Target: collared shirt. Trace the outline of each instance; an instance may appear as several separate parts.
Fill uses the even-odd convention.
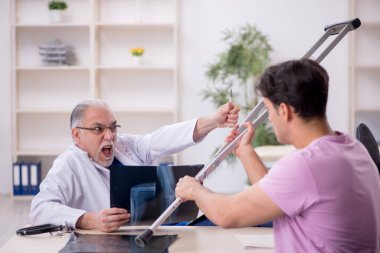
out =
[[[40,186],[40,191],[34,198],[32,202],[29,216],[31,224],[43,224],[47,223],[56,224],[63,224],[65,221],[71,227],[75,227],[78,218],[87,212],[98,212],[104,209],[110,208],[110,174],[109,170],[93,162],[89,157],[87,153],[73,144],[69,149],[56,158],[52,167],[43,181]],[[115,156],[123,165],[154,165],[160,157],[167,156],[181,151],[194,144],[193,137],[193,133],[197,119],[166,126],[146,135],[136,135],[120,134],[115,145]]]

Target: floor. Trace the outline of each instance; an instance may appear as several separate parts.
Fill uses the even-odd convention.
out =
[[[28,215],[30,207],[31,199],[13,199],[9,197],[0,195],[0,248],[15,234],[16,230],[28,224]]]

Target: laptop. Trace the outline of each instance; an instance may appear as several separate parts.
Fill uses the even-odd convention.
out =
[[[114,165],[110,166],[110,207],[126,208],[131,214],[129,225],[149,225],[155,221],[175,199],[175,187],[178,180],[186,175],[194,176],[202,169],[204,165],[196,164],[198,165],[184,165],[174,166],[170,165],[150,166],[134,166]],[[193,201],[188,201],[181,204],[163,224],[173,224],[181,222],[194,220],[197,216],[199,210]]]

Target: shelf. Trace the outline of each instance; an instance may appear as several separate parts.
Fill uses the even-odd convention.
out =
[[[98,66],[95,68],[99,70],[110,71],[174,71],[176,67],[172,66],[159,66],[145,65],[141,65],[139,66]]]
[[[90,84],[90,71],[67,68],[48,68],[48,72],[43,68],[37,68],[37,71],[27,70],[29,71],[17,71],[16,75],[15,94],[17,98],[14,105],[16,112],[37,112],[52,113],[64,111],[71,111],[78,101],[91,97]]]
[[[16,200],[31,200],[33,199],[35,195],[13,195],[12,198]]]
[[[380,28],[380,20],[379,22],[373,21],[365,21],[367,22],[362,22],[360,29],[373,28]]]
[[[360,27],[356,33],[354,37],[355,55],[354,54],[355,60],[355,65],[360,65],[358,66],[364,65],[364,66],[368,65],[373,66],[371,65],[380,66],[380,55],[378,52],[378,45],[380,45],[380,26],[372,26],[370,27]]]
[[[48,8],[48,0],[12,0],[13,4],[14,18],[14,23],[22,25],[41,25],[50,23],[50,14]],[[63,21],[62,25],[90,24],[91,15],[91,0],[66,0],[68,7],[63,14]],[[58,26],[61,24],[53,24],[52,22],[51,26]]]
[[[96,18],[98,23],[168,23],[176,23],[177,1],[169,0],[152,1],[150,0],[97,0],[98,13]]]
[[[367,1],[357,0],[352,0],[351,4],[352,8],[352,12],[355,17],[359,17],[364,24],[369,23],[374,23],[372,22],[378,23],[380,20],[379,12],[380,8],[380,1],[374,0]]]
[[[40,45],[48,43],[58,39],[64,44],[72,47],[75,55],[77,66],[90,66],[90,50],[89,45],[90,29],[87,27],[78,27],[77,29],[73,29],[70,27],[54,27],[49,26],[42,28],[36,27],[25,29],[18,29],[15,33],[14,44],[17,49],[15,53],[15,58],[13,62],[14,66],[26,68],[41,68],[46,66],[42,61],[42,57],[38,54]]]
[[[89,26],[89,24],[77,23],[43,23],[37,24],[39,23],[34,24],[30,24],[24,23],[26,24],[15,24],[14,26],[17,28],[36,28],[40,29],[49,28],[71,28],[69,29],[76,28],[88,28]]]
[[[365,65],[358,65],[354,66],[355,69],[359,71],[380,71],[380,65],[372,64],[369,64]]]
[[[72,110],[73,109],[69,109],[65,110],[66,109],[58,110],[46,108],[24,108],[26,109],[20,108],[20,109],[16,109],[15,112],[19,114],[58,114],[70,114]]]
[[[376,137],[380,137],[380,119],[380,102],[378,95],[380,92],[380,62],[378,45],[380,44],[380,17],[378,12],[380,5],[380,1],[371,1],[351,0],[351,14],[356,17],[360,17],[362,26],[352,35],[350,55],[351,53],[350,74],[351,79],[350,92],[350,126],[351,134],[355,134],[356,128],[359,123],[364,123],[370,127],[374,132]]]
[[[362,112],[367,113],[367,112],[370,113],[380,113],[380,108],[372,108],[368,107],[358,108],[358,107],[354,109],[355,112],[362,113]]]
[[[113,108],[112,111],[116,113],[138,114],[144,113],[147,114],[156,113],[169,114],[173,114],[175,111],[171,108],[162,108],[152,107],[149,107],[145,108],[137,108],[133,110],[126,110],[122,108]],[[57,109],[37,108],[33,109],[30,108],[26,109],[16,109],[15,112],[19,114],[71,114],[72,110],[73,109],[66,109],[68,110],[63,109],[61,110]]]
[[[66,150],[64,149],[60,150],[17,150],[16,153],[19,156],[57,156],[61,154]]]
[[[172,115],[174,112],[175,111],[171,108],[163,108],[151,107],[149,108],[143,108],[132,110],[128,110],[117,108],[113,108],[113,112],[122,114],[157,114],[155,113],[164,114],[168,114]]]
[[[95,25],[99,28],[113,28],[132,29],[174,29],[174,26],[176,26],[172,23],[98,23]]]
[[[127,66],[129,67],[134,66],[133,57],[131,56],[130,49],[136,47],[143,47],[145,50],[142,60],[142,66],[176,66],[176,49],[175,45],[176,41],[174,36],[173,31],[165,29],[152,29],[148,30],[144,29],[134,29],[124,33],[119,27],[111,27],[107,29],[99,29],[98,34],[98,42],[97,47],[99,52],[97,65],[104,66]]]
[[[178,82],[177,78],[178,60],[178,39],[177,0],[67,0],[68,8],[64,13],[63,23],[50,23],[46,0],[13,0],[12,5],[12,81],[13,161],[42,162],[43,178],[50,168],[55,157],[72,145],[70,125],[70,114],[77,103],[86,99],[100,99],[106,102],[114,112],[119,123],[122,127],[119,133],[146,134],[164,125],[175,123],[178,119]],[[39,53],[39,46],[53,41],[58,38],[63,44],[72,46],[77,60],[74,65],[45,65]],[[129,49],[135,47],[143,47],[145,51],[140,65],[136,65]]]
[[[15,70],[24,71],[57,71],[55,70],[62,71],[88,71],[90,67],[74,65],[73,66],[69,65],[63,65],[61,66],[39,66],[35,67],[29,66],[18,66],[14,67]]]

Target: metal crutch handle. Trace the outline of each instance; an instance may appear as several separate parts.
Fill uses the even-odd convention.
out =
[[[236,147],[245,133],[247,132],[247,129],[241,124],[240,128],[242,129],[239,134],[231,143],[227,143],[225,147],[222,151],[220,151],[218,155],[213,157],[213,159],[194,177],[201,182],[203,182],[207,176],[213,172],[216,168]],[[264,122],[268,116],[268,113],[266,109],[261,112],[261,114],[254,120],[253,124],[252,122],[254,128],[257,128],[260,124]],[[246,122],[250,122],[248,121],[243,121]]]
[[[254,118],[257,114],[258,115],[260,111],[262,111],[265,106],[262,98],[257,104],[248,114],[243,120],[242,122],[252,122]],[[229,143],[227,143],[225,142],[223,146],[220,148],[218,150],[214,155],[212,159],[217,156],[220,152],[224,150]],[[245,128],[243,124],[240,124],[238,131],[240,132],[244,131]]]

